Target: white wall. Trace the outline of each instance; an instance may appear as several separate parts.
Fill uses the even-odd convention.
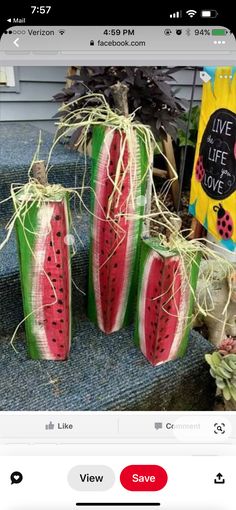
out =
[[[54,130],[54,122],[51,117],[57,112],[58,104],[52,101],[52,97],[65,85],[67,69],[66,67],[56,67],[48,66],[26,67],[22,66],[17,68],[17,73],[19,80],[19,92],[0,92],[0,121],[28,121],[33,124],[50,131]]]

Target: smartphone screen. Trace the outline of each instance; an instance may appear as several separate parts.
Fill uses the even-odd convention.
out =
[[[33,5],[5,6],[1,26],[0,55],[0,448],[1,510],[133,509],[194,510],[231,510],[235,509],[234,470],[236,451],[236,66],[235,26],[226,7],[186,9],[163,6],[159,16],[128,25],[125,19],[114,24],[85,23],[67,7]]]

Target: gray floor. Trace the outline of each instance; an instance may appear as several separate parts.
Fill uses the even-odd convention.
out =
[[[76,333],[74,337],[69,361],[65,362],[35,361],[27,360],[25,345],[22,340],[16,343],[18,354],[14,352],[8,341],[1,344],[1,353],[0,362],[1,366],[0,389],[0,410],[26,411],[45,410],[58,411],[97,410],[204,410],[212,408],[214,400],[215,387],[207,365],[204,361],[204,354],[212,350],[208,342],[195,332],[192,333],[189,348],[184,358],[156,367],[152,367],[133,343],[133,331],[131,327],[114,334],[107,336],[100,332],[94,325],[85,320],[80,322]]]

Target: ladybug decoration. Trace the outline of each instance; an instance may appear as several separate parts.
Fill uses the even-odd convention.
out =
[[[196,163],[195,170],[195,176],[197,181],[200,182],[203,180],[205,174],[205,170],[203,166],[203,156],[199,155],[198,159]]]
[[[222,238],[222,239],[227,240],[231,238],[233,233],[233,221],[229,213],[223,208],[221,204],[219,204],[219,206],[214,205],[213,210],[218,213],[217,214],[217,228],[218,232]]]

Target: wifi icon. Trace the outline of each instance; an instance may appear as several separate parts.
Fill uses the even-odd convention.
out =
[[[190,10],[186,11],[186,13],[190,18],[194,17],[197,13],[197,11],[193,10]]]
[[[62,36],[63,34],[64,36],[65,30],[61,30],[63,29],[59,30],[59,32]]]

